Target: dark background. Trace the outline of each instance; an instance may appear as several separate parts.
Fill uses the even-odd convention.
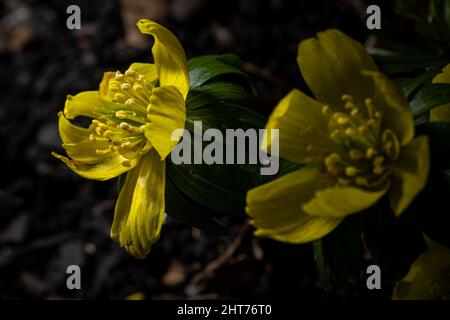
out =
[[[187,298],[207,299],[226,298],[351,298],[378,297],[385,293],[372,293],[361,287],[323,291],[315,271],[311,245],[300,246],[280,244],[270,240],[253,239],[244,219],[226,221],[230,227],[232,237],[211,237],[169,218],[163,229],[161,238],[147,259],[137,260],[128,256],[108,237],[116,196],[115,181],[95,182],[80,178],[50,155],[51,151],[62,152],[57,127],[57,112],[63,109],[66,95],[97,88],[103,72],[109,70],[124,70],[133,61],[150,61],[152,38],[140,35],[135,25],[140,18],[153,19],[173,31],[183,44],[188,58],[206,54],[233,53],[241,56],[246,71],[256,80],[260,95],[278,99],[294,87],[305,88],[296,64],[296,54],[299,41],[327,28],[334,27],[341,29],[363,43],[369,35],[363,19],[367,2],[360,0],[305,0],[301,1],[273,0],[267,1],[245,0],[238,1],[174,0],[71,1],[59,0],[34,1],[30,0],[1,0],[0,8],[0,299],[108,298],[122,299],[133,293],[142,292],[146,299]],[[66,287],[66,266],[77,263],[82,269],[82,290],[69,291]],[[66,7],[75,3],[81,7],[82,29],[73,31],[66,29]],[[386,5],[382,4],[382,14],[390,12]]]

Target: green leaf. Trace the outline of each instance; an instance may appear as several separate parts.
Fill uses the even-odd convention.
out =
[[[267,181],[270,178],[260,175],[260,166],[247,164],[243,165],[233,164],[184,164],[176,165],[169,162],[168,171],[174,184],[190,198],[204,206],[218,212],[228,215],[244,215],[245,201],[246,194],[249,189]],[[190,132],[194,132],[194,121],[202,121],[202,131],[215,127],[223,132],[227,129],[240,128],[244,130],[251,128],[264,128],[265,118],[248,109],[236,105],[223,103],[218,103],[209,105],[197,110],[188,111],[186,127]],[[197,150],[192,147],[192,152],[201,152],[204,150]],[[226,150],[226,139],[224,139],[223,150]]]
[[[323,250],[323,244],[321,239],[320,239],[313,242],[313,247],[314,257],[316,269],[318,273],[320,282],[325,288],[327,290],[330,288],[329,277]]]
[[[248,77],[240,68],[240,59],[234,55],[229,54],[225,55],[210,55],[193,58],[188,63],[191,90],[201,86],[215,78],[226,75],[234,75],[249,79]]]
[[[428,112],[434,108],[445,104],[450,102],[450,84],[442,83],[436,83],[425,86],[419,90],[412,100],[411,105],[413,116],[416,117]]]
[[[346,286],[350,284],[355,284],[360,280],[360,276],[362,265],[362,260],[361,256],[362,252],[361,234],[362,232],[360,215],[351,215],[344,220],[334,231],[322,239],[324,250],[325,260],[331,271],[331,273],[339,284]],[[345,247],[345,251],[341,249]]]
[[[396,81],[403,90],[405,95],[408,99],[412,97],[421,86],[427,85],[431,84],[434,77],[442,71],[437,68],[432,68],[428,70],[411,79],[396,79]]]
[[[218,81],[216,82],[208,83],[194,89],[191,89],[188,96],[186,104],[188,110],[192,110],[197,109],[209,104],[219,102],[230,102],[241,101],[246,100],[253,96],[252,92],[245,87],[238,83],[233,82],[229,81]]]
[[[211,235],[225,236],[229,234],[228,230],[225,227],[203,213],[208,210],[195,203],[184,195],[173,183],[169,176],[166,180],[166,193],[165,197],[166,205],[166,213],[177,220],[183,223],[199,229]]]

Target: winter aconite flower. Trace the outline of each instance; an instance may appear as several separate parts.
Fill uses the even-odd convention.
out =
[[[128,172],[127,177],[118,198],[110,236],[135,257],[142,258],[149,253],[151,246],[159,237],[163,221],[165,205],[164,195],[165,189],[165,160],[177,142],[171,140],[172,132],[178,128],[184,128],[186,115],[185,102],[189,87],[189,81],[185,53],[180,43],[170,31],[152,21],[140,20],[138,26],[141,32],[154,36],[154,45],[152,49],[155,64],[134,63],[123,73],[118,71],[105,73],[98,91],[83,92],[67,98],[63,114],[59,113],[59,130],[68,158],[57,154],[53,155],[66,163],[75,172],[86,179],[107,180]],[[76,126],[70,121],[80,116],[89,117],[92,121],[88,128]]]
[[[450,122],[450,104],[446,104],[433,109],[432,108],[430,115],[430,120],[433,121],[441,121]],[[449,63],[442,71],[443,72],[439,74],[433,79],[433,83],[450,83],[450,65]]]
[[[270,117],[266,129],[279,129],[280,156],[295,162],[309,164],[306,168],[291,173],[249,191],[247,195],[247,212],[257,230],[255,234],[290,243],[304,243],[320,238],[332,231],[347,215],[359,212],[373,205],[387,193],[392,210],[398,216],[403,212],[426,183],[429,167],[429,151],[427,136],[414,137],[414,122],[409,106],[401,90],[379,72],[372,59],[361,45],[336,29],[317,34],[319,39],[308,39],[299,45],[298,62],[304,78],[316,99],[296,90],[288,94],[278,105]],[[270,150],[270,144],[261,147]]]
[[[450,299],[450,250],[440,245],[436,245],[428,250],[416,259],[416,260],[411,266],[409,272],[405,278],[397,284],[392,297],[395,300],[446,300]]]

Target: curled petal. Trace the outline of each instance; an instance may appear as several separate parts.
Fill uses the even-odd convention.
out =
[[[189,78],[186,58],[185,53],[178,39],[168,30],[155,22],[144,19],[141,19],[137,24],[140,31],[145,34],[152,35],[155,40],[152,50],[153,55],[158,75],[160,86],[173,86],[178,88],[185,100],[189,89]]]
[[[132,169],[138,163],[138,158],[136,158],[129,160],[121,156],[116,152],[102,157],[98,157],[93,161],[76,161],[78,160],[68,158],[53,152],[52,155],[65,163],[69,168],[80,176],[84,178],[103,181],[114,178]],[[127,165],[123,165],[124,161]],[[77,152],[76,150],[71,152]]]
[[[393,211],[398,216],[407,208],[421,190],[425,187],[428,176],[430,165],[428,136],[420,136],[401,149],[401,152],[398,159],[392,165],[392,170],[391,187],[389,193],[390,204]]]
[[[144,155],[138,165],[128,173],[124,186],[122,188],[116,205],[114,219],[111,230],[111,237],[129,252],[129,253],[137,258],[144,258],[150,251],[151,245],[157,241],[159,237],[163,222],[165,204],[164,200],[165,184],[165,162],[160,160],[158,154],[153,150]]]
[[[100,99],[98,91],[85,91],[87,92],[82,92],[74,96],[68,95],[66,101],[64,110],[64,114],[67,119],[74,119],[79,116],[84,116],[92,118],[97,118],[102,115],[109,114],[112,112],[106,108]]]
[[[290,174],[286,175],[271,182],[250,190],[247,195],[247,203],[246,212],[251,218],[251,224],[256,228],[255,235],[263,237],[269,237],[276,240],[291,243],[303,243],[315,240],[324,236],[330,232],[341,222],[341,218],[317,217],[311,216],[305,213],[301,208],[302,204],[307,201],[312,197],[315,190],[320,186],[316,178],[316,169],[303,169]]]

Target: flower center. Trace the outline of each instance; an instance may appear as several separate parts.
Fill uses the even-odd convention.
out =
[[[112,73],[106,81],[106,85],[100,88],[100,94],[109,113],[99,116],[93,120],[90,128],[92,132],[89,137],[91,141],[105,141],[109,142],[108,148],[95,150],[98,155],[105,155],[113,152],[117,152],[128,160],[122,161],[122,166],[131,166],[130,160],[147,152],[151,148],[151,144],[145,137],[144,133],[145,125],[150,122],[147,117],[150,99],[154,85],[146,80],[143,75],[136,73],[136,71],[129,69],[123,74],[119,71]]]
[[[372,98],[367,98],[362,105],[357,105],[353,97],[349,95],[343,95],[342,99],[344,106],[344,111],[335,112],[328,106],[322,107],[322,113],[328,122],[328,137],[324,137],[327,142],[325,146],[313,142],[307,147],[307,151],[315,155],[305,159],[305,162],[317,165],[321,174],[329,178],[335,179],[338,184],[343,186],[354,185],[361,187],[374,188],[381,184],[389,174],[390,170],[388,165],[390,161],[397,158],[399,153],[399,142],[394,132],[389,129],[382,130],[383,113],[374,105]],[[304,129],[304,134],[308,132],[312,128]]]

